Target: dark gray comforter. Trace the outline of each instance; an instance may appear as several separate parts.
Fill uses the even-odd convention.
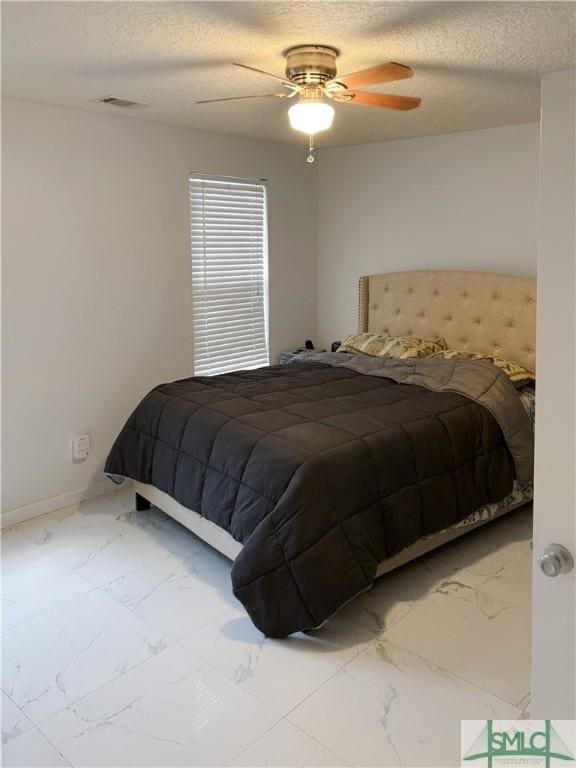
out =
[[[457,522],[479,507],[503,498],[511,489],[517,463],[521,474],[530,471],[531,429],[525,434],[517,394],[502,372],[487,363],[473,364],[463,378],[469,385],[465,396],[453,390],[447,377],[458,387],[458,365],[451,361],[452,377],[440,366],[424,366],[425,386],[401,382],[417,374],[413,363],[384,372],[380,366],[363,373],[353,369],[365,364],[350,356],[337,355],[333,360],[297,363],[204,378],[193,378],[158,386],[143,399],[129,419],[110,452],[105,469],[108,474],[152,484],[221,527],[244,545],[232,568],[233,590],[255,623],[268,636],[281,636],[320,625],[345,603],[372,584],[378,563],[424,536]]]

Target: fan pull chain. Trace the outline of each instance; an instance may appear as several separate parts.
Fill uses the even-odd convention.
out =
[[[315,151],[313,135],[309,135],[309,152],[307,158],[306,158],[308,163],[314,163],[315,161]]]

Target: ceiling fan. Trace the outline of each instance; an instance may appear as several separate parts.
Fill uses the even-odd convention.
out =
[[[198,104],[251,99],[291,99],[297,97],[297,101],[288,109],[288,116],[293,129],[306,133],[310,138],[310,149],[307,162],[314,162],[314,151],[313,138],[316,133],[331,128],[334,116],[334,109],[326,100],[332,100],[338,103],[358,104],[405,111],[419,107],[421,98],[357,90],[362,87],[409,78],[414,74],[410,67],[393,62],[382,64],[356,72],[338,77],[336,62],[339,52],[336,48],[322,45],[300,45],[288,49],[284,54],[286,61],[285,78],[244,64],[233,63],[238,67],[277,79],[287,90],[276,93],[201,100]]]

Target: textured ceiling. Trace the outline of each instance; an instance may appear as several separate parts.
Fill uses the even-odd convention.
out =
[[[325,43],[340,48],[339,74],[394,60],[411,66],[415,72],[413,79],[373,89],[423,97],[421,108],[405,113],[353,105],[338,105],[333,129],[320,137],[318,143],[323,146],[388,140],[532,121],[539,119],[539,74],[574,66],[576,3],[570,2],[310,2],[266,0],[259,2],[2,2],[2,81],[5,95],[81,108],[271,140],[300,141],[304,139],[288,127],[286,103],[279,100],[196,105],[196,99],[274,92],[275,81],[229,66],[235,60],[283,75],[282,51],[293,44]],[[142,112],[122,113],[118,108],[90,103],[94,99],[111,95],[152,105]]]

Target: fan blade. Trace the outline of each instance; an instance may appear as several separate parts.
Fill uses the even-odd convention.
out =
[[[347,91],[344,98],[339,99],[335,99],[341,103],[358,104],[400,110],[408,110],[413,109],[419,106],[421,102],[420,98],[388,94],[384,94],[358,91],[351,93]]]
[[[251,66],[234,62],[233,65],[239,67],[246,69],[250,71],[270,77],[279,80],[285,84],[291,87],[293,84],[289,82],[286,78],[261,70]]]
[[[409,78],[413,76],[413,71],[410,67],[392,62],[335,78],[336,82],[341,83],[351,89],[362,87],[384,82],[389,82]]]
[[[222,98],[202,100],[196,102],[196,104],[200,104],[231,101],[235,100],[256,99],[286,98],[290,94],[284,93],[280,93],[278,94],[264,94]]]

